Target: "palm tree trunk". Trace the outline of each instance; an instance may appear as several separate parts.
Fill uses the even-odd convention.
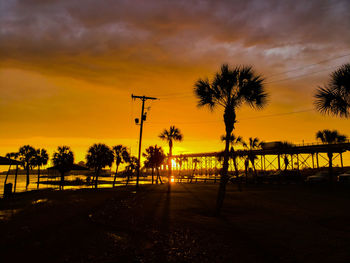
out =
[[[29,183],[30,185],[29,172],[29,164],[27,164],[26,169],[26,188],[27,190]]]
[[[233,156],[233,162],[235,171],[236,179],[237,177],[238,190],[241,192],[242,191],[240,178],[239,177],[239,173],[237,165],[237,161],[236,156]]]
[[[223,165],[221,175],[220,182],[217,199],[216,208],[216,215],[220,215],[221,210],[225,196],[226,190],[226,186],[228,179],[228,171],[229,151],[229,144],[230,144],[229,140],[229,136],[231,132],[226,132],[225,147]]]
[[[157,172],[157,185],[158,183],[158,177],[160,182],[162,185],[163,183],[159,172],[159,168],[158,167],[156,168]]]
[[[254,181],[256,184],[257,180],[257,172],[255,166],[254,160],[251,160],[252,165],[254,173]]]
[[[10,164],[9,170],[8,170],[5,178],[4,187],[6,185],[10,171],[12,164]]]
[[[117,165],[115,174],[113,182],[113,189],[115,186],[115,184],[118,171],[118,166],[120,165]]]
[[[328,152],[327,154],[329,159],[329,180],[332,185],[334,183],[333,172],[332,162],[333,160],[333,154],[332,152]]]
[[[248,184],[248,175],[249,161],[248,162],[246,158],[244,162],[245,168],[245,176],[246,184]]]
[[[63,190],[64,188],[64,180],[65,182],[64,176],[64,172],[61,172],[61,177],[60,186],[60,190]]]
[[[171,184],[170,180],[171,182],[172,168],[172,160],[171,162],[172,154],[172,143],[169,143],[169,159],[168,163],[169,167],[168,172],[168,193],[170,193],[171,189]]]
[[[94,171],[96,171],[95,188],[96,190],[98,187],[98,179],[100,171],[100,168],[96,168],[98,169]]]
[[[154,183],[154,167],[152,167],[151,170],[152,182],[152,186]]]
[[[37,185],[37,189],[39,189],[40,173],[40,166],[38,166],[38,172]]]
[[[17,182],[18,170],[18,165],[16,165],[15,179],[14,184],[14,194],[16,191]]]

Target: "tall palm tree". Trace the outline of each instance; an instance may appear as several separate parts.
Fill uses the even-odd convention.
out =
[[[316,109],[322,113],[330,114],[348,118],[350,115],[350,63],[348,63],[343,65],[338,69],[334,71],[331,75],[329,83],[323,87],[318,87],[315,96],[315,101]]]
[[[37,149],[34,157],[33,164],[38,167],[38,172],[37,185],[37,189],[39,189],[40,175],[40,170],[41,166],[46,165],[48,163],[49,157],[47,151],[44,149]]]
[[[113,148],[116,164],[116,170],[113,182],[113,188],[115,185],[115,183],[118,172],[119,165],[128,161],[130,157],[130,155],[126,147],[122,145],[116,145],[118,146],[114,146]]]
[[[255,161],[257,158],[256,153],[255,155],[254,150],[256,150],[260,148],[265,143],[256,138],[249,137],[249,144],[243,142],[243,146],[248,149],[248,156],[247,154],[248,159],[251,163],[253,168],[255,179],[256,181],[257,177],[257,171],[255,165]]]
[[[86,156],[87,164],[88,168],[94,168],[95,172],[95,188],[99,187],[98,186],[98,178],[100,173],[103,168],[107,166],[111,167],[114,161],[114,154],[113,150],[108,147],[107,145],[99,143],[100,144],[95,144],[90,147]]]
[[[19,150],[18,155],[19,153],[19,159],[23,164],[23,166],[26,171],[26,189],[27,189],[30,182],[29,176],[29,172],[32,168],[34,164],[34,160],[36,152],[36,151],[32,146],[28,145],[25,145],[19,148]]]
[[[59,171],[61,176],[60,185],[60,190],[63,190],[64,186],[65,176],[65,174],[71,170],[74,162],[74,155],[69,146],[59,146],[56,153],[55,151],[53,157],[52,161],[54,165],[58,170]]]
[[[327,129],[323,130],[316,133],[316,139],[320,139],[322,143],[329,144],[341,143],[346,141],[347,140],[347,136],[339,134],[340,133],[336,130],[331,131]],[[334,178],[333,177],[333,163],[332,165],[333,157],[333,151],[331,145],[328,150],[327,155],[329,159],[329,178],[330,182],[333,182]]]
[[[198,102],[198,106],[207,106],[212,110],[218,107],[222,107],[224,112],[223,116],[225,127],[225,143],[224,158],[217,201],[216,210],[217,214],[219,214],[224,200],[226,189],[226,185],[228,181],[228,166],[230,146],[230,136],[234,128],[236,121],[236,110],[244,104],[247,104],[253,108],[260,109],[266,104],[267,93],[265,91],[263,83],[263,78],[259,75],[255,74],[251,66],[239,66],[231,69],[227,64],[224,64],[211,82],[207,79],[199,79],[195,84],[195,93],[199,100]]]
[[[183,136],[180,130],[174,126],[170,126],[169,130],[165,129],[164,130],[159,136],[160,139],[167,141],[169,146],[168,163],[168,192],[170,192],[170,183],[172,168],[172,164],[171,162],[172,156],[173,142],[175,141],[179,141],[180,143],[183,139]]]
[[[154,169],[156,170],[157,174],[156,182],[158,185],[158,179],[160,179],[161,184],[162,182],[159,173],[159,167],[163,164],[166,157],[162,148],[155,145],[156,146],[151,146],[146,149],[146,153],[143,153],[143,155],[146,159],[145,164],[145,166],[151,168],[152,172],[152,185],[154,182]]]

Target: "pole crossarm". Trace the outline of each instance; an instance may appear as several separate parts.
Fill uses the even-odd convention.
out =
[[[136,98],[143,100],[158,100],[158,98],[153,97],[141,96],[133,95],[132,93],[131,97],[132,95],[132,99],[138,99]]]

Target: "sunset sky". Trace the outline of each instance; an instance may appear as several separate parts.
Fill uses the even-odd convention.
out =
[[[132,1],[90,0],[79,1],[69,0],[2,0],[0,4],[0,156],[13,151],[25,144],[46,148],[50,154],[60,145],[70,145],[78,161],[83,160],[89,145],[100,142],[110,145],[125,144],[136,156],[139,130],[133,119],[140,116],[141,100],[131,101],[131,94],[157,97],[161,100],[146,103],[148,117],[144,127],[143,148],[156,144],[163,146],[168,152],[168,146],[157,138],[160,132],[171,125],[177,126],[184,133],[184,142],[174,144],[174,153],[204,152],[221,150],[223,145],[219,137],[225,132],[221,111],[211,112],[205,108],[198,108],[193,91],[195,81],[199,78],[207,77],[211,78],[224,62],[233,65],[252,65],[256,72],[264,76],[266,89],[270,96],[268,105],[262,110],[256,111],[244,106],[238,110],[235,133],[245,138],[257,137],[264,141],[287,140],[294,143],[315,142],[315,132],[321,129],[335,129],[350,137],[350,120],[322,115],[314,110],[313,95],[317,87],[327,83],[330,73],[343,64],[350,62],[350,1],[294,0],[217,1],[165,0]],[[346,158],[345,163],[350,165],[350,158]]]

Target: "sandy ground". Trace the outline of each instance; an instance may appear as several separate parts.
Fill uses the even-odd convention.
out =
[[[221,217],[214,217],[213,214],[218,184],[174,184],[170,195],[166,193],[166,186],[144,186],[136,193],[133,188],[99,189],[85,189],[73,191],[45,191],[22,193],[12,200],[0,200],[0,210],[8,214],[0,222],[0,240],[1,262],[350,262],[350,201],[350,189],[330,190],[326,187],[311,187],[303,185],[266,185],[244,186],[242,192],[237,191],[237,186],[229,184],[223,211]],[[10,216],[14,208],[17,212]]]

